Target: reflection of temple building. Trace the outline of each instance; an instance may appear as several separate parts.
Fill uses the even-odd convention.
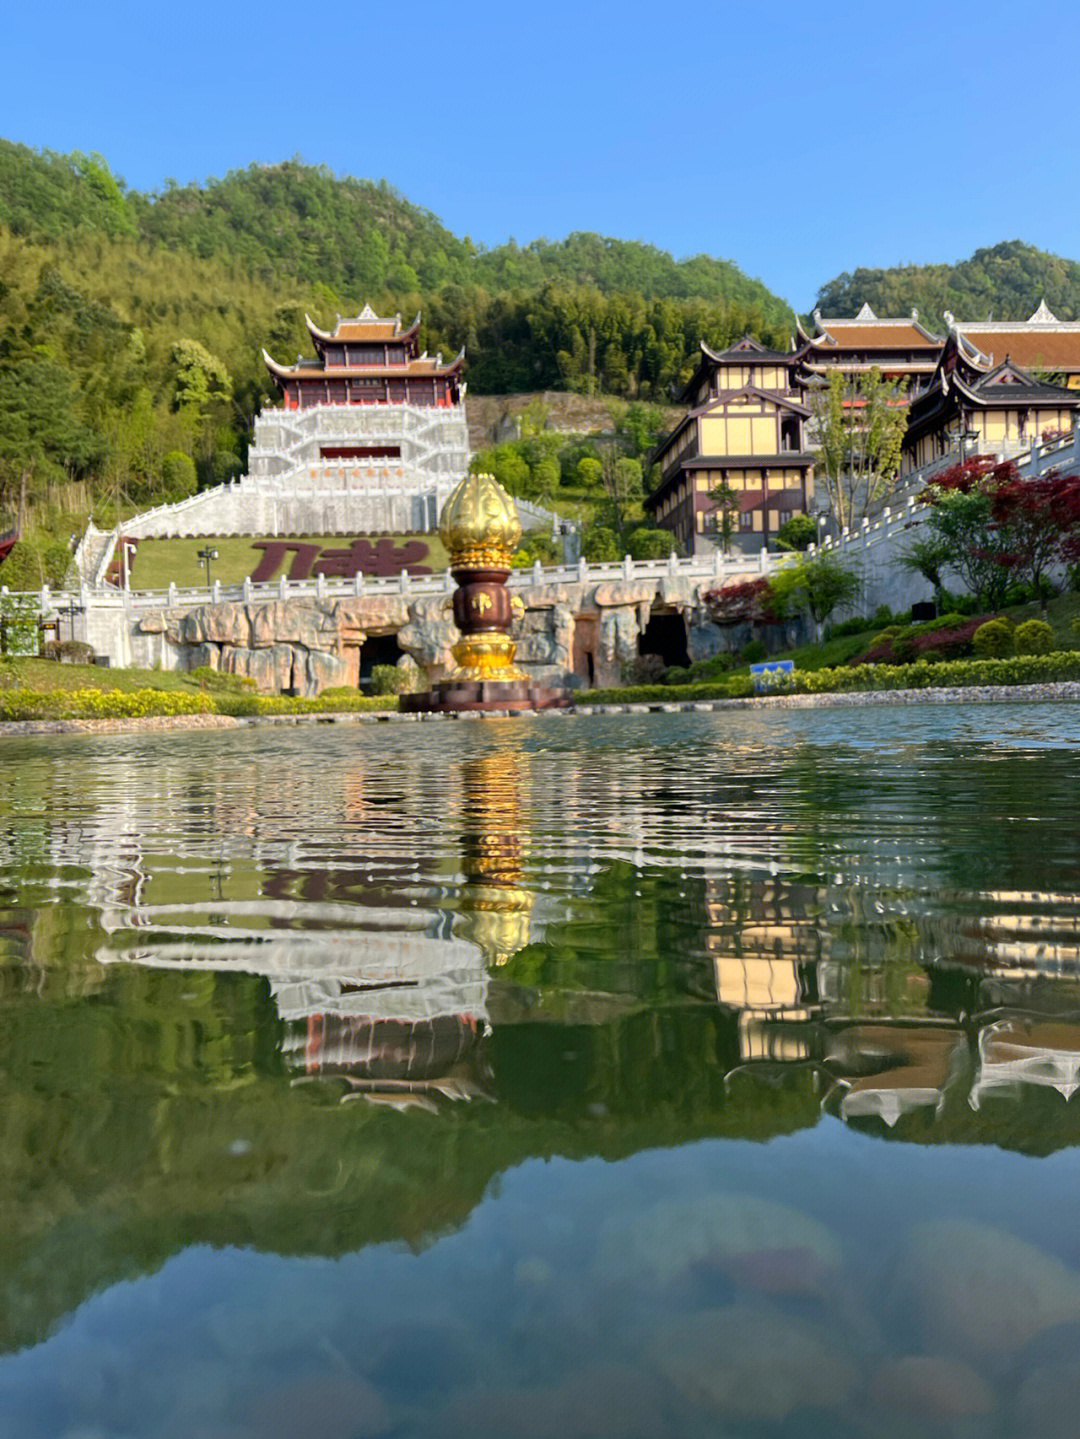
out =
[[[794,1062],[812,1058],[814,1046],[811,1022],[819,1012],[816,971],[823,941],[819,925],[808,912],[810,894],[780,879],[740,879],[706,882],[705,908],[709,923],[705,944],[712,955],[716,1000],[737,1012],[741,1061]]]
[[[377,1019],[367,1015],[320,1011],[289,1017],[277,996],[279,1008],[286,1025],[282,1049],[288,1065],[310,1077],[342,1077],[347,1081],[351,1096],[361,1097],[369,1102],[403,1108],[415,1106],[434,1110],[436,1096],[452,1099],[472,1098],[482,1092],[469,1060],[474,1059],[484,1026],[474,1014],[438,1015],[429,1020]]]

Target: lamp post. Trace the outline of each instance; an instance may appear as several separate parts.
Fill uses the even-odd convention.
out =
[[[66,603],[58,606],[58,612],[67,616],[69,621],[71,642],[75,642],[75,616],[85,613],[85,606],[75,604],[74,599],[68,599]],[[59,641],[60,632],[58,622],[57,635]]]
[[[206,584],[208,591],[211,587],[210,568],[212,561],[218,559],[218,551],[214,548],[207,547],[198,551],[198,558],[204,563],[206,571]]]
[[[122,588],[126,591],[129,587],[132,552],[137,548],[137,541],[125,538],[121,538],[120,542],[121,552],[122,582]]]

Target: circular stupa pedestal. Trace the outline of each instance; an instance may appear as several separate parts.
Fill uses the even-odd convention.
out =
[[[451,678],[436,682],[429,691],[399,696],[401,712],[448,713],[462,711],[529,711],[571,708],[573,695],[569,689],[536,685],[529,680],[472,680]]]
[[[428,691],[399,698],[402,712],[529,711],[571,707],[571,690],[537,684],[513,663],[516,646],[509,633],[516,613],[522,613],[521,599],[511,597],[506,587],[513,553],[521,537],[521,525],[512,499],[490,475],[468,475],[452,492],[441,515],[439,532],[450,558],[450,571],[457,586],[451,604],[460,639],[451,647],[457,667],[448,677],[435,682]]]

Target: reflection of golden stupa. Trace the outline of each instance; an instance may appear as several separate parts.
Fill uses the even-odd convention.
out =
[[[499,966],[530,942],[530,918],[536,896],[522,885],[521,789],[517,755],[497,752],[471,758],[464,764],[463,847],[462,861],[467,880],[459,899],[465,918],[458,932],[479,945],[489,962]]]
[[[521,525],[513,500],[491,475],[469,475],[454,489],[442,513],[439,532],[449,555],[450,571],[457,585],[452,602],[454,619],[461,636],[451,647],[457,666],[454,672],[425,693],[402,697],[401,708],[408,711],[525,710],[568,706],[569,691],[534,685],[529,676],[513,663],[516,646],[510,635],[516,607],[506,587],[515,550],[521,538]]]

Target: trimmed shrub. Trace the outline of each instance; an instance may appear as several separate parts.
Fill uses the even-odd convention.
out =
[[[1016,629],[1014,638],[1016,653],[1023,655],[1045,655],[1053,652],[1055,640],[1053,630],[1049,623],[1041,619],[1033,618],[1020,624]]]
[[[106,690],[85,688],[69,691],[36,692],[16,689],[0,694],[0,720],[131,718],[206,713],[213,712],[214,707],[207,695],[149,689],[133,691]]]
[[[418,666],[414,664],[374,665],[371,674],[371,695],[376,696],[398,695],[417,691],[422,685],[422,677]]]
[[[216,692],[221,691],[239,693],[255,691],[257,687],[253,679],[212,668],[208,665],[200,665],[188,671],[188,678],[199,683],[200,688]]]
[[[94,651],[92,646],[86,642],[74,640],[49,641],[45,644],[43,652],[44,658],[68,664],[85,665],[93,664],[94,658]]]
[[[752,639],[743,646],[740,652],[740,660],[745,664],[755,663],[765,660],[767,652],[764,642],[758,639]]]
[[[748,675],[735,675],[724,681],[678,685],[676,694],[672,692],[672,687],[663,685],[638,685],[604,689],[578,691],[575,697],[578,704],[614,704],[676,702],[750,697],[754,691]]]
[[[976,630],[972,639],[972,647],[978,658],[1001,658],[1014,652],[1014,637],[1013,626],[1003,617],[998,617],[981,624]]]

